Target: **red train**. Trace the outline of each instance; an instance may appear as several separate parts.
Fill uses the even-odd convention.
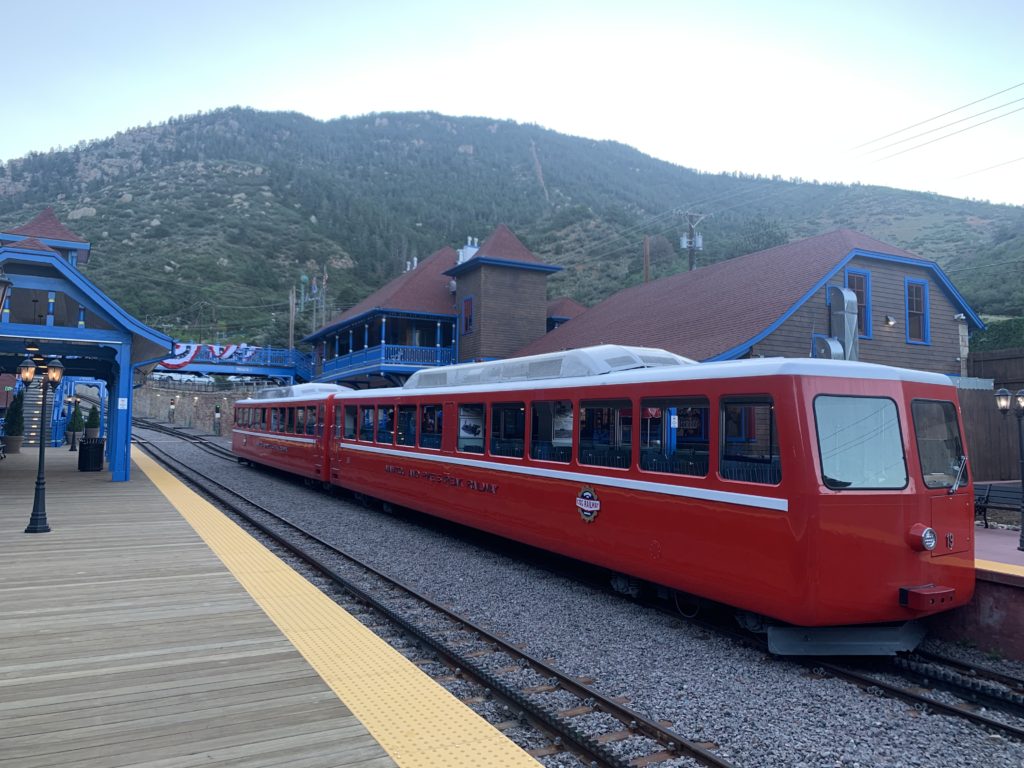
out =
[[[807,359],[761,359],[699,364],[659,350],[604,346],[561,353],[419,371],[403,387],[355,391],[328,385],[297,385],[236,403],[233,447],[240,460],[275,467],[608,568],[623,587],[641,580],[737,607],[745,625],[767,629],[771,648],[778,653],[890,653],[915,646],[924,633],[917,619],[967,603],[974,590],[973,498],[955,388],[946,376],[861,363]]]

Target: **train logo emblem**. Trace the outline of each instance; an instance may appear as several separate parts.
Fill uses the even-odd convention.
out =
[[[601,505],[594,488],[587,486],[583,486],[578,493],[576,500],[576,505],[583,520],[588,523],[593,522],[596,518],[600,510]]]

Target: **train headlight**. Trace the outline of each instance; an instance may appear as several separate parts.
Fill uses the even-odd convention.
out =
[[[908,537],[908,543],[915,549],[919,551],[930,551],[935,548],[937,541],[937,537],[934,529],[923,524],[917,523],[910,529]]]

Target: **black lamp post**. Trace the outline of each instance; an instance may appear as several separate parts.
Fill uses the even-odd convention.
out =
[[[174,423],[175,409],[175,399],[173,396],[170,400],[169,407],[168,421],[173,424]]]
[[[997,408],[1005,416],[1010,410],[1012,404],[1013,412],[1017,419],[1018,433],[1019,463],[1021,482],[1021,531],[1018,546],[1018,550],[1024,551],[1024,389],[1018,391],[1013,396],[1006,388],[1001,388],[995,394]]]
[[[51,530],[47,523],[45,504],[45,448],[47,436],[46,403],[48,385],[55,390],[62,377],[65,368],[57,359],[51,359],[45,367],[45,379],[40,382],[42,393],[39,454],[38,469],[32,513],[26,533],[36,533],[47,532]],[[27,389],[36,374],[36,364],[30,359],[26,359],[19,367],[20,378]]]

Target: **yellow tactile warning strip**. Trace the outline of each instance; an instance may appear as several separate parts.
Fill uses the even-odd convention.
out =
[[[401,768],[477,768],[481,766],[538,766],[535,760],[431,679],[220,512],[173,477],[139,449],[133,447],[132,460],[180,512],[283,633]]]
[[[975,565],[976,569],[1014,576],[1024,577],[1024,567],[995,561],[983,560],[975,560]]]

